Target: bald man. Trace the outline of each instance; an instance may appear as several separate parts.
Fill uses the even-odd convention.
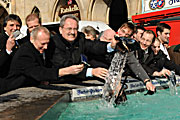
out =
[[[116,34],[114,30],[110,29],[106,29],[108,30],[105,30],[102,34],[100,38],[100,41],[109,42],[111,42],[114,37],[115,33]]]
[[[30,37],[30,41],[26,42],[16,53],[12,61],[11,67],[8,76],[4,79],[0,80],[0,94],[22,87],[29,86],[38,86],[41,82],[42,81],[58,81],[62,76],[73,75],[78,74],[83,70],[84,66],[83,64],[77,65],[73,65],[68,67],[62,68],[49,68],[45,67],[42,55],[47,48],[48,44],[50,40],[50,34],[47,28],[43,27],[36,27],[36,28],[32,30]]]
[[[110,52],[112,53],[108,53],[104,55],[89,56],[88,59],[89,62],[91,66],[95,68],[98,67],[102,67],[108,69],[111,63],[112,57],[114,56],[114,52]],[[114,30],[110,29],[108,29],[104,31],[103,32],[100,37],[99,40],[105,42],[110,42],[108,43],[112,42],[113,38],[114,40],[114,35],[116,34]]]

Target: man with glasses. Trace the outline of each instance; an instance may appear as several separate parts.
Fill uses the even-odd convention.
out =
[[[155,38],[155,35],[153,31],[149,30],[148,30],[144,32],[140,40],[140,46],[142,50],[147,51],[150,45],[154,42]]]
[[[144,32],[141,39],[140,40],[140,45],[141,49],[140,49],[138,54],[140,54],[138,56],[141,64],[146,61],[146,60],[149,55],[148,56],[149,52],[149,48],[154,41],[155,39],[155,35],[153,31],[149,30],[148,30]]]
[[[143,67],[146,67],[146,61],[148,58],[151,52],[151,47],[150,49],[151,44],[155,41],[155,33],[151,30],[146,30],[143,34],[140,40],[140,48],[136,51],[138,51],[138,54],[136,54],[136,57],[139,61]]]
[[[82,64],[88,62],[84,59],[85,57],[83,56],[94,55],[102,55],[113,51],[116,45],[117,42],[114,38],[111,43],[102,42],[98,41],[93,41],[86,39],[85,38],[84,34],[80,32],[78,32],[79,22],[79,21],[75,16],[71,15],[65,15],[61,18],[59,30],[59,34],[57,34],[51,39],[54,40],[50,44],[48,49],[49,51],[49,58],[53,66],[61,68],[64,67],[69,67],[67,66]],[[97,68],[91,68],[88,64],[84,67],[83,71],[78,74],[79,75],[67,76],[69,77],[64,79],[69,80],[76,80],[74,79],[83,80],[90,79],[93,77],[97,77],[103,79],[104,79],[108,72],[108,70],[104,68],[99,67]]]
[[[125,71],[124,75],[129,75],[139,79],[144,82],[148,90],[155,91],[155,87],[156,86],[152,85],[151,81],[149,81],[150,79],[145,71],[142,67],[139,62],[135,57],[134,55],[135,53],[137,58],[138,54],[138,50],[140,49],[140,46],[138,42],[136,40],[135,42],[131,47],[131,53],[130,51],[127,57],[127,65],[126,63]],[[135,26],[131,23],[129,22],[127,22],[123,24],[122,25],[118,30],[117,32],[119,36],[120,37],[128,37],[130,38],[133,34],[135,30]]]
[[[141,49],[138,50],[138,58],[141,64],[146,71],[148,75],[152,77],[155,76],[160,76],[158,77],[166,76],[171,74],[169,70],[168,69],[170,69],[172,70],[174,67],[174,69],[178,74],[179,68],[179,67],[170,61],[166,57],[166,55],[162,52],[164,51],[159,51],[160,49],[160,41],[157,37],[155,40],[155,33],[153,31],[149,30],[148,30],[144,32],[140,41],[140,45]],[[164,68],[163,67],[169,68],[167,69],[166,69]],[[165,65],[166,63],[167,65],[167,66]],[[169,65],[171,66],[168,66]]]

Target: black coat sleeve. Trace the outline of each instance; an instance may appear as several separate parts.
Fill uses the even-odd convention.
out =
[[[5,49],[2,49],[0,52],[0,68],[6,63],[8,59],[11,59],[11,56],[7,53]]]
[[[85,51],[84,51],[87,56],[89,54],[94,55],[105,55],[107,52],[107,44],[109,43],[100,41],[94,41],[86,39],[84,45],[85,47]]]

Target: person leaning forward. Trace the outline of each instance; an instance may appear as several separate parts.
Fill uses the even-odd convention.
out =
[[[55,35],[52,39],[53,39],[54,45],[49,45],[54,47],[49,48],[47,49],[52,50],[50,61],[51,61],[53,66],[58,67],[67,67],[76,64],[80,64],[81,62],[81,56],[84,55],[86,56],[91,55],[102,55],[107,53],[113,51],[115,47],[117,42],[115,39],[110,43],[109,44],[105,42],[96,41],[92,41],[87,39],[86,40],[84,34],[80,32],[78,32],[79,21],[78,20],[75,16],[68,14],[70,15],[65,15],[61,18],[59,30],[59,33]],[[90,77],[97,77],[103,79],[105,79],[106,74],[107,76],[108,71],[107,69],[98,67],[99,68],[91,68],[87,66],[86,66],[81,73],[75,76],[70,76],[72,77],[67,79],[79,79],[84,80]]]
[[[81,59],[81,55],[84,54],[87,56],[91,54],[92,55],[96,56],[97,55],[104,55],[108,52],[112,52],[115,48],[118,41],[116,41],[114,37],[110,43],[106,42],[98,41],[92,41],[84,38],[86,37],[81,33],[77,31],[78,29],[78,19],[75,17],[71,15],[66,15],[61,18],[59,30],[60,34],[56,34],[53,38],[54,46],[48,49],[53,51],[51,54],[51,61],[55,67],[66,67],[75,64],[79,64]],[[132,63],[138,63],[137,59],[133,56],[133,53],[128,55],[134,57],[128,57],[129,59],[128,63],[133,70],[134,70],[135,74],[137,74],[146,85],[147,89],[153,91],[155,90],[155,88],[150,81],[149,77],[148,76],[140,64],[135,64],[131,65]],[[71,76],[71,78],[75,78],[87,79],[87,77],[91,77],[93,76],[105,79],[106,76],[108,72],[108,70],[104,68],[99,67],[95,68],[85,67],[82,72],[75,76]],[[120,31],[122,31],[121,28],[118,32],[119,34],[123,34],[125,33]],[[124,35],[128,35],[130,34],[126,34]],[[138,69],[133,69],[136,68]]]
[[[75,65],[63,68],[47,68],[43,63],[43,59],[41,58],[44,51],[47,47],[49,42],[50,34],[47,28],[43,27],[38,27],[32,30],[30,37],[30,41],[26,42],[16,53],[12,61],[9,74],[6,78],[1,80],[0,83],[0,94],[2,94],[11,90],[26,86],[35,86],[39,85],[41,81],[45,81],[56,80],[60,77],[71,74],[77,74],[83,70],[84,66],[83,64],[79,65]]]

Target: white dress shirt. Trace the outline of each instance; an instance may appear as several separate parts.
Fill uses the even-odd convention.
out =
[[[165,46],[164,47],[162,43],[160,43],[160,49],[165,53],[163,54],[167,55],[167,57],[170,61],[170,58],[167,50]]]

